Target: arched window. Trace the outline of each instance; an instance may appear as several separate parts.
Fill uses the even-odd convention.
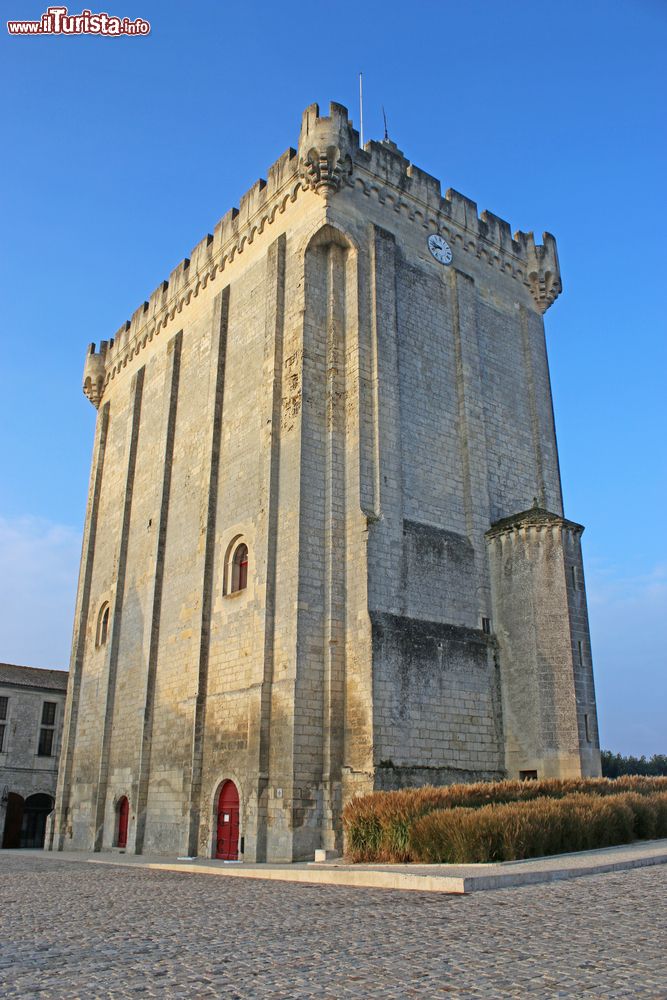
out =
[[[98,616],[96,635],[96,648],[105,645],[108,637],[110,610],[108,602],[105,602],[100,609]]]
[[[232,564],[231,589],[232,593],[246,589],[247,585],[248,571],[248,548],[244,543],[240,543],[236,548],[234,552]]]
[[[249,558],[249,548],[242,534],[237,534],[232,537],[227,546],[224,557],[223,594],[229,597],[240,593],[248,588]]]
[[[124,849],[127,845],[127,841],[129,814],[129,802],[127,797],[123,796],[119,801],[117,807],[117,827],[116,846]]]

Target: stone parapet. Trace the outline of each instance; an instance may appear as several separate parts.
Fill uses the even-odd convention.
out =
[[[512,236],[510,225],[487,210],[479,214],[476,203],[450,188],[443,197],[439,180],[411,163],[391,140],[368,141],[362,150],[345,106],[331,102],[329,116],[320,116],[318,104],[312,104],[303,113],[298,152],[289,147],[268,170],[267,180],[260,178],[242,197],[238,207],[231,208],[216,225],[172,271],[109,340],[107,353],[89,351],[92,360],[87,365],[84,392],[97,407],[106,386],[185,306],[276,220],[303,191],[311,191],[329,199],[346,187],[360,187],[365,194],[432,231],[438,231],[463,250],[512,275],[530,290],[538,311],[543,313],[562,290],[555,238],[544,232],[542,245],[536,244],[534,234],[518,231]]]
[[[486,533],[488,539],[495,538],[513,531],[529,528],[540,528],[556,526],[564,527],[578,535],[583,534],[584,526],[535,505],[531,508],[511,516],[501,519],[494,523]]]

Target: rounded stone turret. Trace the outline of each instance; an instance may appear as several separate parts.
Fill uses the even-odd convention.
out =
[[[108,341],[101,341],[99,353],[95,351],[95,343],[90,344],[87,352],[83,376],[83,392],[93,405],[98,409],[104,392],[105,374],[105,362],[108,345]]]
[[[536,244],[533,233],[519,233],[515,234],[515,239],[519,241],[523,249],[527,264],[527,284],[530,289],[539,312],[544,314],[562,291],[562,285],[555,237],[547,232],[543,233],[543,245]]]
[[[328,116],[320,116],[319,107],[316,103],[309,106],[303,113],[301,129],[298,146],[299,174],[305,188],[311,188],[324,195],[337,191],[345,180],[352,174],[354,150],[358,148],[358,136],[348,118],[348,109],[342,105],[331,101]]]

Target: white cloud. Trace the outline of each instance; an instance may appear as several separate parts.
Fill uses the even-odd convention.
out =
[[[0,661],[32,666],[68,669],[81,539],[80,533],[72,527],[29,516],[11,519],[0,517]]]
[[[626,575],[617,567],[591,563],[587,575],[587,590],[602,746],[617,752],[640,755],[667,752],[667,684],[667,657],[664,632],[667,621],[667,566],[658,564],[649,573]]]

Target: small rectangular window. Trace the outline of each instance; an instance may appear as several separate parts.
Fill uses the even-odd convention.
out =
[[[577,645],[579,666],[583,666],[583,644],[582,640],[578,640]]]
[[[42,723],[39,734],[38,751],[38,756],[52,756],[53,752],[55,719],[57,704],[52,702],[43,702]]]
[[[519,776],[521,781],[537,780],[537,770],[521,770]]]
[[[575,565],[571,565],[570,568],[572,586],[574,590],[578,589],[577,569]]]
[[[53,729],[41,728],[39,737],[38,754],[40,756],[52,756],[53,742],[53,737],[54,733]]]
[[[0,753],[4,752],[5,733],[6,725],[0,722]]]
[[[491,622],[490,618],[486,617],[482,617],[482,629],[483,633],[487,634],[491,634]]]
[[[48,702],[44,702],[42,714],[42,725],[49,726],[53,726],[55,723],[56,703]]]

